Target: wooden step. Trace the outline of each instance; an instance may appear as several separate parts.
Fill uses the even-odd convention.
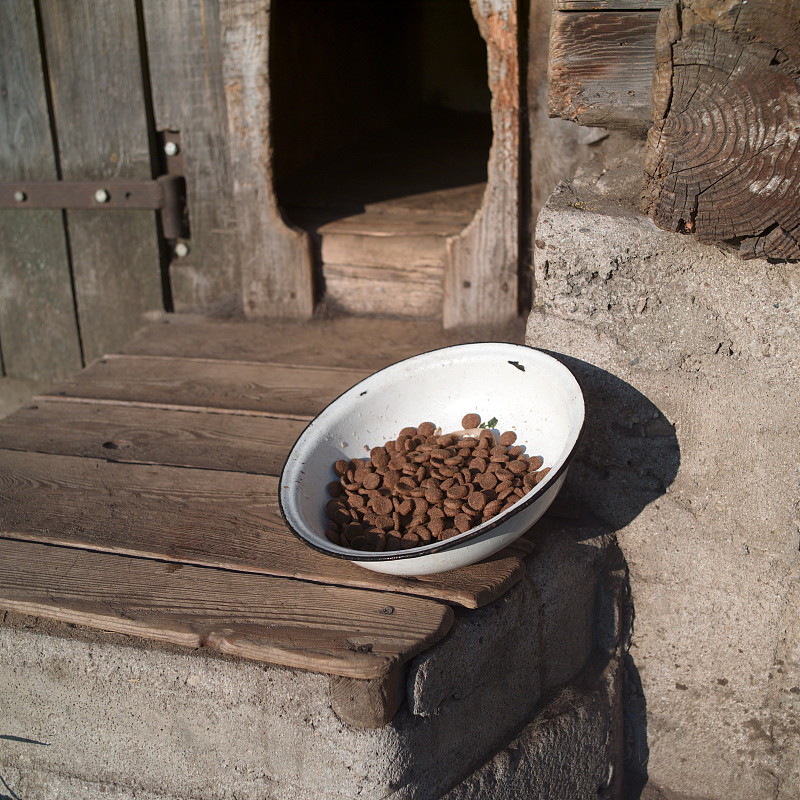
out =
[[[159,465],[109,462],[91,458],[0,450],[0,536],[11,538],[289,578],[315,583],[390,591],[426,597],[474,608],[498,598],[522,577],[524,553],[516,549],[505,550],[492,559],[443,574],[414,579],[395,577],[369,571],[345,560],[317,553],[291,534],[283,520],[278,507],[278,480],[276,476]]]
[[[196,648],[207,647],[220,652],[279,665],[362,679],[378,679],[443,637],[453,622],[452,608],[431,600],[383,592],[356,590],[261,576],[51,546],[0,538],[0,608]]]

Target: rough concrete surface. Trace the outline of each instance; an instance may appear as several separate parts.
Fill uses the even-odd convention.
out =
[[[545,797],[578,800],[612,796],[618,784],[621,726],[617,664],[628,632],[618,553],[605,528],[590,520],[551,518],[542,528],[525,578],[497,602],[476,611],[459,611],[450,635],[409,664],[406,701],[390,724],[373,731],[347,727],[331,709],[329,677],[7,613],[0,620],[0,772],[9,796],[20,799],[211,800],[382,798],[412,799],[478,797],[481,784],[492,783],[492,798]],[[570,776],[561,795],[526,787],[556,786],[566,773]]]
[[[629,567],[635,619],[626,673],[626,759],[629,772],[645,776],[677,797],[689,794],[722,800],[800,799],[800,524],[798,459],[800,307],[800,269],[797,264],[742,261],[734,252],[698,244],[690,237],[664,232],[635,211],[639,144],[617,140],[616,149],[598,157],[557,189],[538,218],[534,247],[535,307],[528,324],[527,343],[560,353],[582,383],[587,398],[588,428],[565,488],[613,528]]]

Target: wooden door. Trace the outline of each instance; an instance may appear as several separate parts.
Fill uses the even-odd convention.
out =
[[[95,3],[90,0],[56,1],[4,0],[0,5],[0,67],[3,89],[0,105],[0,180],[152,179],[153,175],[153,131],[140,48],[140,22],[134,0]],[[67,374],[106,351],[122,344],[142,323],[145,313],[164,309],[170,301],[162,275],[161,245],[155,211],[33,210],[22,208],[0,211],[0,344],[5,375],[45,380]]]

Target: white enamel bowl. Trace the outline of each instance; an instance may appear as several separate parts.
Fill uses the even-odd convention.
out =
[[[279,499],[281,511],[291,530],[309,546],[328,555],[343,558],[371,570],[395,575],[410,576],[438,573],[480,561],[498,551],[527,531],[545,512],[561,488],[584,424],[584,403],[580,387],[569,370],[555,358],[527,346],[492,342],[453,346],[413,357],[376,372],[337,398],[312,421],[298,439],[288,457],[281,476]],[[401,428],[430,420],[447,432],[461,429],[462,416],[476,411],[484,421],[497,418],[497,431],[513,430],[528,455],[539,455],[551,469],[544,479],[514,506],[488,522],[449,539],[406,550],[382,552],[361,552],[331,543],[325,535],[327,486],[334,479],[333,464],[338,459],[368,458],[370,449],[396,437]]]

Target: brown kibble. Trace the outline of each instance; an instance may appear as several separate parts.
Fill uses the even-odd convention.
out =
[[[465,429],[472,429],[477,428],[480,424],[481,420],[480,416],[476,413],[469,413],[464,416],[461,421],[462,427]]]
[[[401,546],[403,549],[407,549],[418,546],[420,543],[420,539],[416,533],[405,533],[401,538]]]
[[[436,504],[441,502],[444,498],[444,493],[441,489],[433,487],[429,487],[425,492],[425,499],[431,504]]]
[[[493,472],[488,472],[486,473],[480,474],[475,477],[475,481],[482,489],[489,490],[494,489],[497,485],[498,482],[497,477]]]
[[[385,447],[375,447],[370,452],[371,463],[377,468],[385,468],[389,463],[391,457],[390,454]]]
[[[380,485],[381,481],[381,477],[376,473],[370,473],[365,475],[363,481],[363,487],[368,490],[377,489]]]
[[[507,447],[513,445],[517,438],[516,432],[511,431],[505,431],[499,436],[498,440],[498,444]]]
[[[390,515],[393,509],[393,504],[390,498],[381,496],[381,495],[371,498],[371,506],[376,513],[380,515]]]
[[[488,502],[485,494],[481,492],[473,492],[468,499],[468,503],[470,507],[476,510],[482,510]]]
[[[425,437],[430,437],[435,433],[436,427],[434,423],[430,422],[422,422],[417,429],[418,434]]]
[[[424,526],[419,527],[415,528],[414,533],[420,538],[420,543],[425,544],[431,542],[433,537],[431,532],[428,528]]]
[[[500,499],[496,499],[491,501],[487,504],[483,510],[483,516],[486,520],[490,519],[499,513],[502,508],[503,503]]]
[[[332,528],[329,527],[326,531],[326,536],[330,542],[337,545],[341,545],[340,537],[339,533]]]
[[[543,463],[543,459],[539,456],[533,456],[528,459],[528,472],[536,472],[542,467]]]
[[[333,469],[339,480],[327,484],[329,499],[325,507],[328,523],[325,536],[332,542],[347,547],[378,552],[418,546],[434,540],[440,541],[469,530],[509,508],[536,485],[550,470],[542,468],[542,457],[528,457],[523,446],[515,445],[517,437],[513,431],[505,431],[495,440],[494,431],[482,429],[476,436],[438,435],[434,422],[423,422],[417,427],[405,427],[383,446],[372,448],[366,458],[335,461]],[[478,414],[467,414],[462,421],[464,428],[475,428],[481,423]]]
[[[473,527],[473,522],[471,517],[464,513],[458,513],[454,519],[454,525],[458,530],[460,532],[464,532]]]

